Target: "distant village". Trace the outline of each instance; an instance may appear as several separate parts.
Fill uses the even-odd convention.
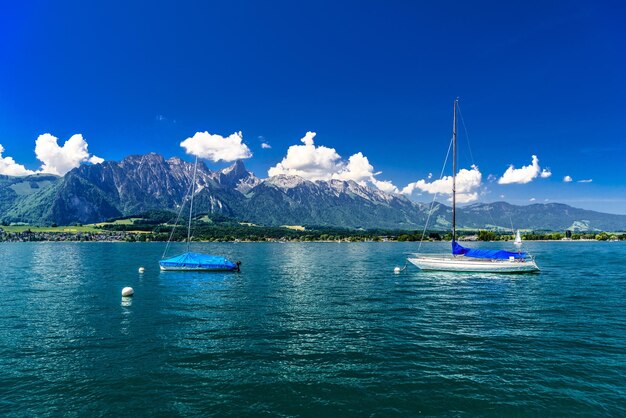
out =
[[[140,241],[137,236],[142,234],[132,234],[118,231],[110,232],[106,231],[94,233],[90,232],[35,232],[28,230],[21,232],[6,232],[0,228],[0,241],[7,242],[24,242],[47,241],[64,241],[79,242],[86,241],[109,242],[117,242]],[[144,236],[143,241],[147,241]]]
[[[310,242],[314,241],[323,242],[410,242],[422,240],[422,232],[392,231],[382,231],[344,230],[330,234],[326,231],[303,230],[295,232],[291,231],[289,235],[282,236],[261,234],[226,234],[222,233],[216,234],[205,233],[192,239],[196,241],[215,242]],[[0,227],[0,242],[140,242],[167,241],[168,234],[137,231],[126,231],[108,230],[83,232],[57,231],[42,231],[27,229],[22,231],[10,232],[6,231]],[[566,233],[528,233],[523,235],[524,241],[626,241],[626,233],[591,232],[587,233],[573,233],[566,231]],[[458,241],[510,241],[513,237],[507,234],[496,234],[490,231],[480,231],[473,233],[460,234]],[[440,234],[436,232],[431,232],[424,235],[424,241],[451,241],[450,234]],[[174,240],[183,241],[185,236],[177,236]]]

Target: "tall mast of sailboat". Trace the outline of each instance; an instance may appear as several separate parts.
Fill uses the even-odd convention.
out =
[[[452,189],[452,201],[453,205],[452,210],[452,241],[455,242],[456,240],[456,182],[457,146],[457,126],[456,113],[458,101],[458,97],[454,102],[453,121],[453,166]]]
[[[195,191],[195,181],[197,168],[198,158],[196,155],[193,174],[192,178],[191,193],[190,205],[188,225],[187,248],[187,252],[189,252],[190,247],[191,229],[191,225],[193,206],[193,202]]]

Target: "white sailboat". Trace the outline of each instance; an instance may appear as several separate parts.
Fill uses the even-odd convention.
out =
[[[522,251],[513,252],[502,250],[489,250],[465,248],[456,242],[456,182],[457,138],[457,119],[456,115],[458,104],[458,98],[454,102],[453,131],[453,162],[452,191],[452,254],[416,254],[407,260],[422,270],[450,271],[455,272],[480,272],[503,273],[521,273],[538,272],[539,269],[533,257]],[[521,247],[521,237],[518,230],[516,240],[519,238],[519,244]]]
[[[515,238],[514,243],[517,247],[521,247],[522,243],[521,235],[519,230],[517,230]]]

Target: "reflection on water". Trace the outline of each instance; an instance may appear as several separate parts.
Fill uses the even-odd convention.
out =
[[[623,243],[527,243],[528,248],[541,261],[541,275],[505,275],[421,272],[412,266],[395,275],[392,267],[405,264],[405,253],[416,250],[415,244],[385,243],[197,244],[196,250],[243,261],[242,273],[160,272],[157,264],[163,250],[162,244],[52,243],[0,244],[0,257],[8,261],[0,273],[0,284],[4,297],[0,312],[0,412],[12,415],[53,415],[58,411],[70,415],[229,415],[412,416],[418,411],[427,415],[502,415],[623,415],[626,332],[626,288],[622,269],[626,247]],[[424,243],[424,252],[445,251],[450,245]],[[131,285],[138,296],[120,298],[120,289]],[[145,274],[137,274],[139,266],[146,266]]]
[[[128,307],[132,306],[133,297],[123,296],[121,299],[121,306],[124,307]]]

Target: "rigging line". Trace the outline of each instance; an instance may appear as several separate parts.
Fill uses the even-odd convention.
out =
[[[462,125],[466,136],[466,139],[470,155],[472,161],[472,165],[475,165],[475,163],[469,139],[469,135],[466,126],[464,122],[459,104],[457,102],[457,107]]]
[[[162,260],[165,256],[170,246],[173,236],[174,233],[180,219],[183,210],[185,205],[185,201],[188,200],[189,195],[190,197],[190,192],[193,186],[193,182],[192,184],[191,182],[184,197],[177,215],[174,225],[171,230],[170,235],[167,242],[166,247],[162,256]]]
[[[196,157],[194,167],[192,182],[192,188],[190,203],[189,219],[188,223],[187,246],[187,251],[188,253],[190,248],[191,234],[192,213],[193,209],[193,201],[196,188],[196,183],[195,185],[196,178],[198,159],[197,155]]]
[[[419,253],[425,234],[433,209],[435,201],[439,193],[437,191],[433,197],[428,214],[427,218],[418,247],[418,253]],[[444,162],[440,175],[439,179],[440,181],[443,177],[453,142],[453,138],[451,138],[450,142]]]
[[[457,102],[457,107],[462,125],[465,133],[466,137],[467,144],[473,166],[475,166],[476,165],[474,160],[470,142],[469,138],[469,134],[466,127],[459,104]],[[497,226],[491,212],[491,207],[488,213],[492,222],[493,227],[497,230],[498,228],[498,224]],[[480,198],[480,193],[478,195]]]
[[[162,260],[164,258],[168,251],[173,237],[173,235],[178,225],[183,209],[184,209],[186,197],[185,197],[182,202],[175,221],[171,231],[167,242],[166,247],[162,256]]]
[[[515,231],[512,220],[511,214],[509,212],[509,217],[511,226],[511,230],[514,235],[515,235],[516,232]]]
[[[509,212],[509,216],[511,225],[511,229],[514,236],[515,237],[514,240],[515,242],[516,236],[516,232],[513,227],[513,224],[511,215]],[[521,243],[518,249],[518,253],[521,254]]]

